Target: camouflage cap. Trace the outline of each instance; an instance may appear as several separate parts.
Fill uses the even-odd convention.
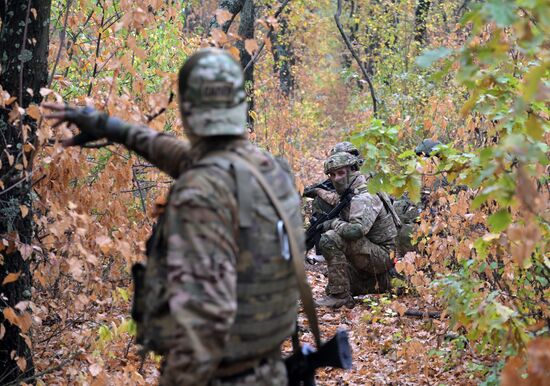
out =
[[[420,156],[429,156],[433,151],[436,146],[441,144],[441,142],[439,141],[434,140],[430,139],[424,139],[415,149],[415,153]]]
[[[241,67],[231,55],[219,49],[208,48],[200,50],[189,58],[179,72],[179,91],[180,107],[183,119],[193,134],[198,136],[243,135],[246,131],[247,105],[243,73]]]
[[[326,175],[331,171],[347,166],[358,166],[358,161],[357,157],[349,153],[345,152],[338,152],[329,156],[324,163],[324,171]]]
[[[340,152],[346,152],[356,156],[360,156],[359,151],[356,146],[351,143],[352,142],[345,141],[344,142],[340,142],[335,145],[330,151],[330,155]]]

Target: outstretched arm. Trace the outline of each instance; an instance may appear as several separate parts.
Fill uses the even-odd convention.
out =
[[[176,179],[189,162],[189,144],[176,138],[156,131],[144,125],[131,124],[114,117],[109,117],[107,113],[100,112],[90,107],[78,108],[55,103],[44,103],[43,107],[53,111],[44,118],[56,120],[54,127],[66,122],[74,124],[80,129],[80,133],[63,141],[63,146],[81,146],[87,143],[104,138],[110,141],[123,144],[129,149],[134,151],[171,176]]]

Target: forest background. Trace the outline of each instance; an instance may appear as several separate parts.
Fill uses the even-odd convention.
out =
[[[550,362],[550,300],[548,126],[550,6],[543,0],[462,1],[396,0],[349,1],[262,0],[179,1],[169,0],[9,0],[1,2],[0,65],[0,236],[0,384],[147,384],[157,382],[159,358],[149,355],[142,361],[133,342],[135,327],[129,316],[132,264],[143,259],[144,243],[154,222],[155,203],[164,199],[171,181],[134,154],[114,145],[95,149],[62,149],[59,140],[70,135],[71,128],[55,128],[41,118],[41,100],[56,100],[78,105],[92,105],[122,118],[182,137],[175,93],[176,70],[198,47],[214,45],[228,49],[245,66],[250,102],[250,139],[273,153],[286,156],[294,169],[299,189],[322,178],[322,162],[333,144],[350,138],[365,155],[364,170],[372,174],[370,188],[418,200],[421,188],[443,175],[451,184],[432,193],[416,232],[417,250],[402,257],[396,268],[407,277],[405,296],[367,296],[356,309],[323,313],[320,318],[326,338],[340,325],[349,328],[356,362],[351,372],[319,371],[318,384],[465,384],[548,385]],[[412,149],[425,137],[443,141],[438,157],[418,158]],[[441,318],[409,319],[404,314],[407,307],[441,311]],[[327,279],[315,269],[308,276],[317,296]]]

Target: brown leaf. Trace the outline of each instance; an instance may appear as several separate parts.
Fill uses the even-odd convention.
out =
[[[20,209],[22,217],[23,218],[24,218],[28,215],[29,211],[29,208],[25,205],[20,205]]]
[[[34,119],[34,120],[38,120],[40,118],[41,114],[39,107],[35,104],[31,104],[26,110],[27,115]]]
[[[2,283],[2,285],[17,281],[21,273],[22,272],[19,272],[15,273],[9,273],[4,279]]]
[[[246,39],[245,42],[245,48],[247,52],[251,55],[253,55],[257,52],[259,47],[255,39]]]
[[[103,369],[102,368],[99,364],[95,363],[91,365],[90,364],[89,368],[88,368],[92,376],[96,377],[96,376],[100,374]]]
[[[233,16],[229,11],[221,9],[217,9],[215,12],[217,22],[221,25],[225,24],[226,21],[230,20]]]
[[[228,40],[227,36],[222,30],[218,29],[214,29],[213,31],[212,29],[211,36],[213,41],[218,47],[222,47]]]
[[[2,324],[0,324],[0,339],[1,341],[4,336],[6,331],[5,327],[2,322]]]
[[[20,369],[22,371],[24,371],[25,370],[27,366],[27,362],[25,358],[23,357],[18,357],[16,361],[17,365]]]

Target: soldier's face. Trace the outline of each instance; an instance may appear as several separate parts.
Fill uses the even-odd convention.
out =
[[[341,193],[345,191],[349,184],[351,170],[352,169],[348,166],[333,170],[328,173],[329,178],[333,184],[337,192]]]

